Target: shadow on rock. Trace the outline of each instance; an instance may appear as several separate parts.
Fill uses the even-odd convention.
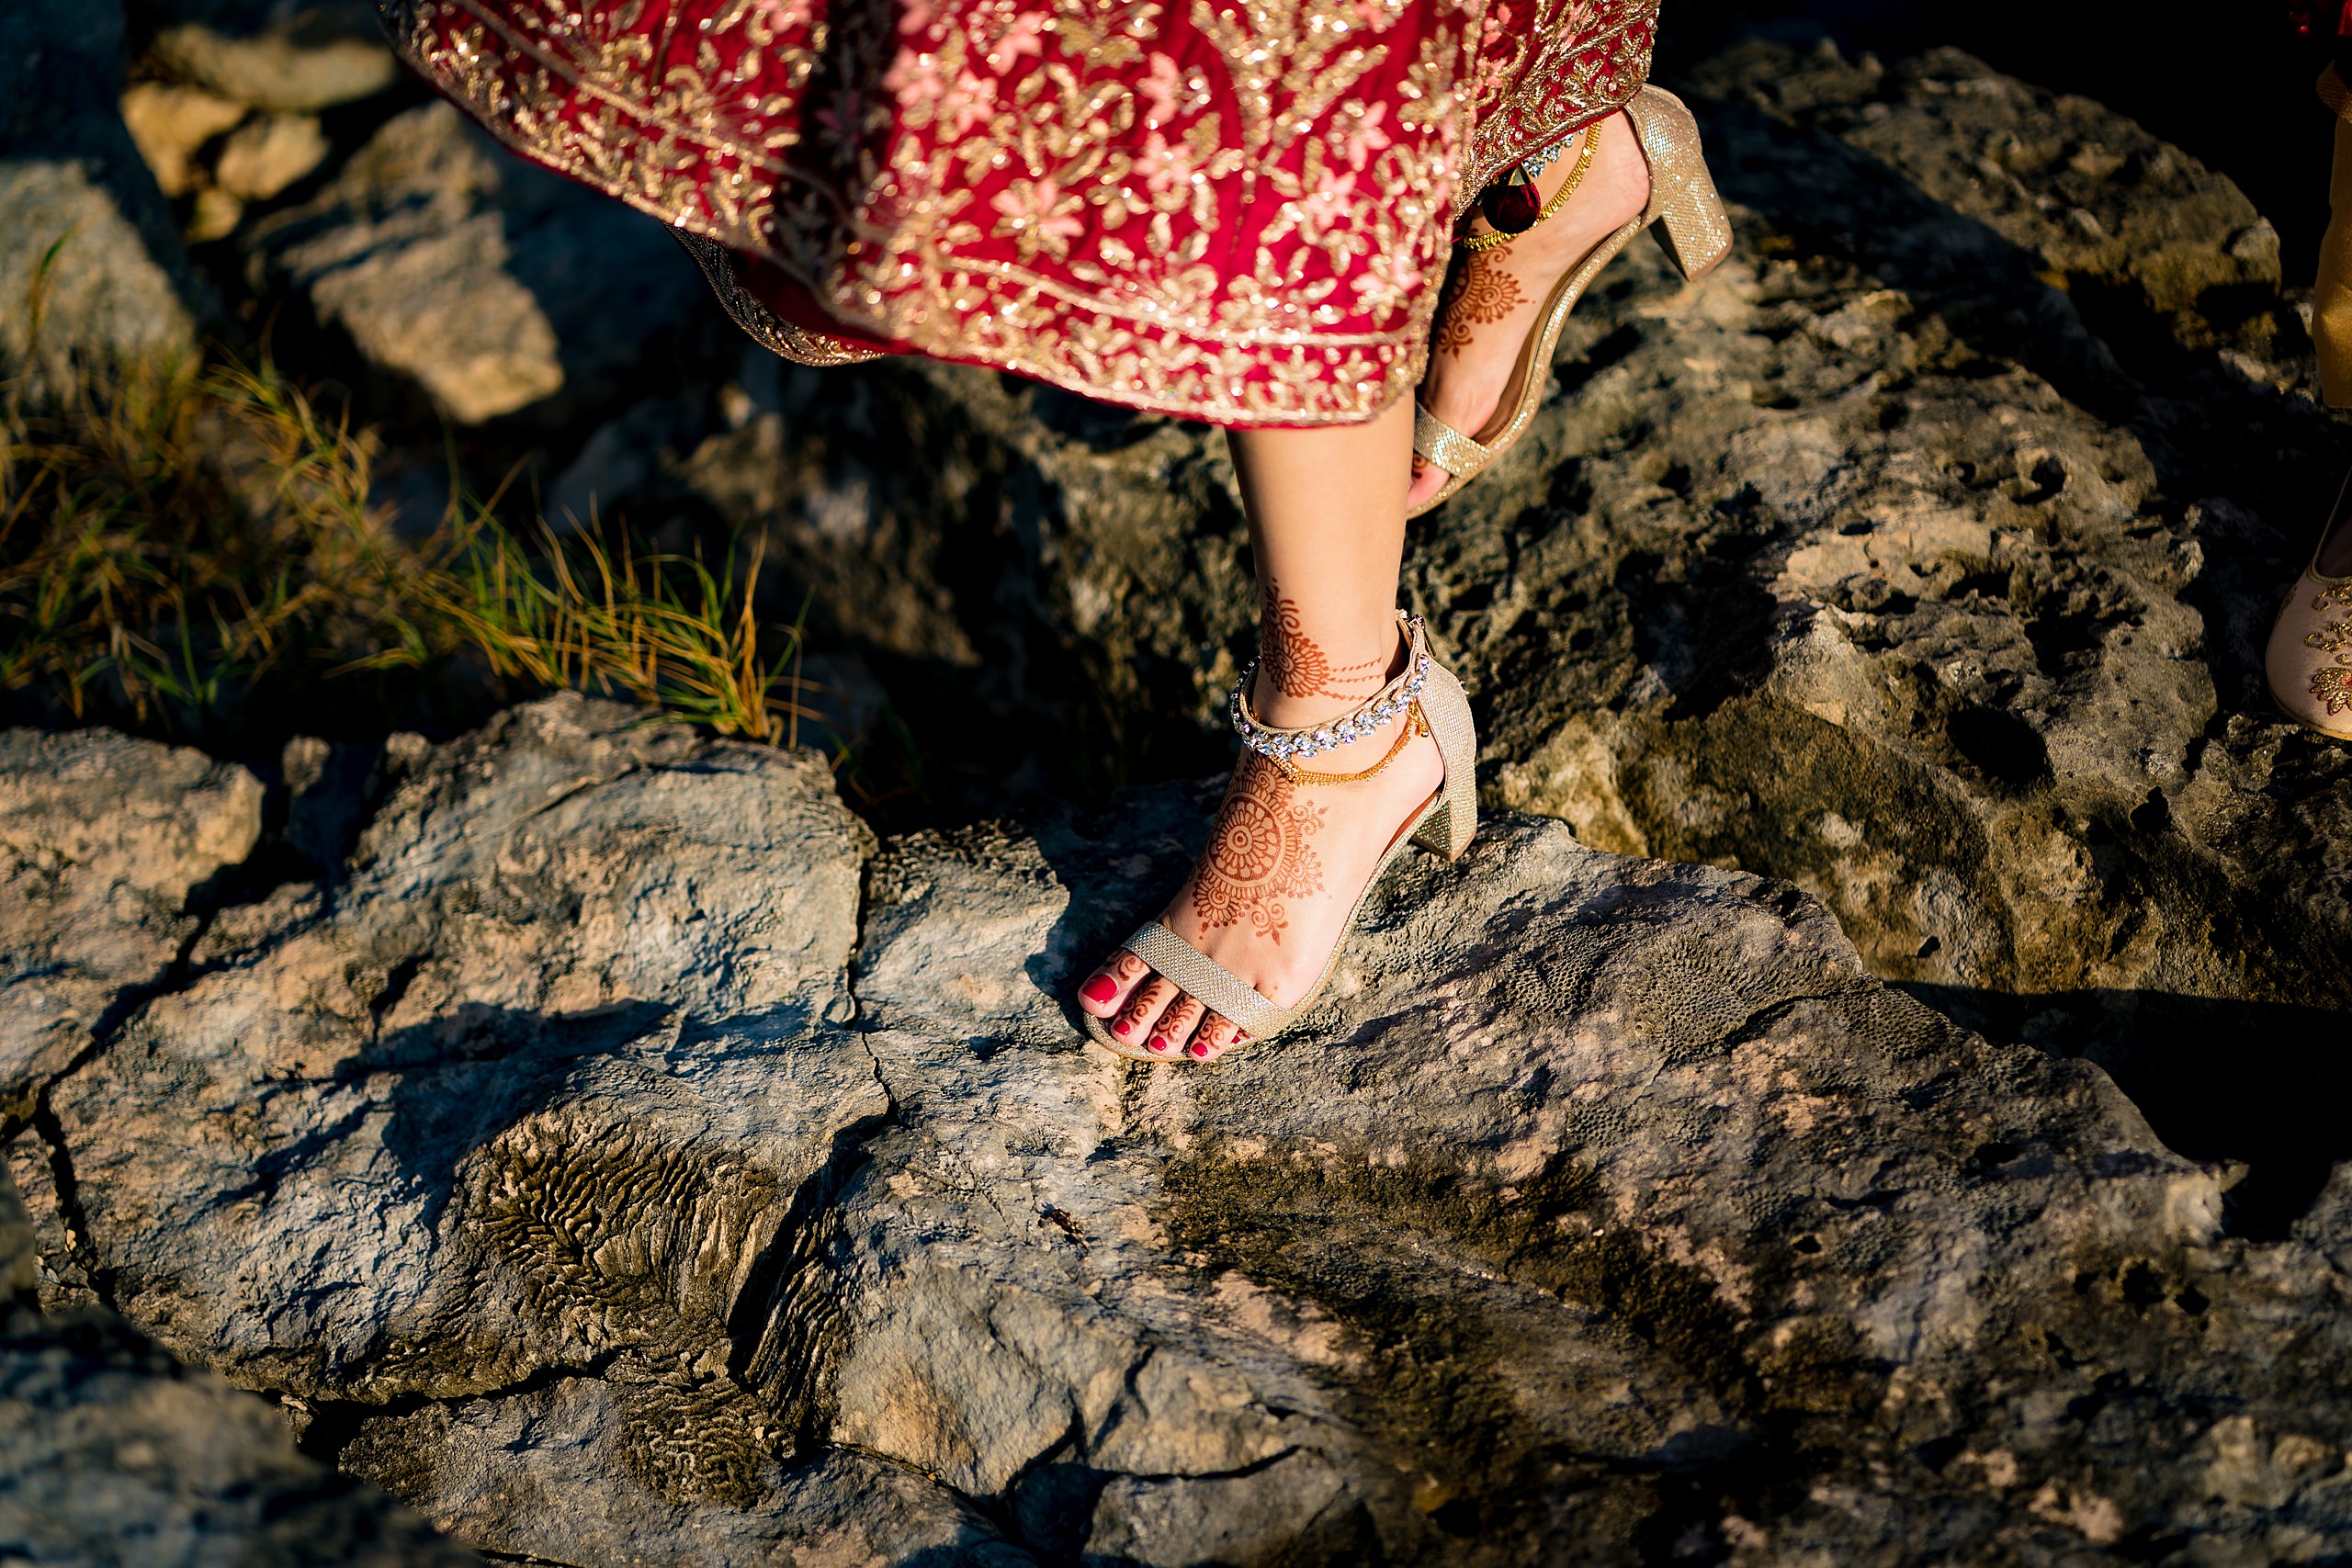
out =
[[[2247,1169],[2226,1191],[2231,1233],[2267,1242],[2285,1238],[2320,1196],[2336,1163],[2352,1158],[2352,1133],[2333,1096],[2313,1090],[2340,1073],[2346,1014],[2326,1009],[2101,987],[2029,996],[1909,982],[1897,987],[1966,1027],[2063,1056],[2084,1058],[2106,1069],[2169,1147],[2195,1160],[2242,1164]]]

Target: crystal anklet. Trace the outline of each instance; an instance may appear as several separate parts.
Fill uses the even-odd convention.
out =
[[[1242,673],[1229,699],[1231,724],[1244,744],[1273,763],[1292,783],[1350,782],[1373,775],[1392,761],[1419,725],[1418,705],[1430,663],[1422,618],[1399,612],[1398,620],[1406,637],[1407,661],[1402,672],[1349,713],[1318,725],[1290,728],[1268,726],[1255,715],[1249,695],[1259,663],[1254,659]],[[1375,730],[1401,713],[1410,712],[1414,719],[1380,763],[1362,773],[1343,775],[1317,774],[1297,767],[1295,761],[1335,750]]]

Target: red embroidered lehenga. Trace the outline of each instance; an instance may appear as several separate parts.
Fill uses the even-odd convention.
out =
[[[1301,425],[1363,421],[1419,382],[1454,221],[1488,179],[1625,103],[1646,78],[1657,0],[379,0],[410,61],[514,150],[658,216],[686,240],[736,320],[775,351],[807,363],[842,363],[878,352],[912,352],[1001,367],[1109,401],[1231,425]]]

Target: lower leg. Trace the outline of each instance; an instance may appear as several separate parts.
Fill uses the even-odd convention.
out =
[[[1395,614],[1405,525],[1404,499],[1410,475],[1412,418],[1410,403],[1401,400],[1367,423],[1306,429],[1232,431],[1228,437],[1250,524],[1261,599],[1260,666],[1252,701],[1265,721],[1284,728],[1312,724],[1349,709],[1385,684],[1398,647]]]
[[[1403,652],[1395,618],[1412,429],[1411,403],[1403,400],[1364,425],[1235,433],[1230,440],[1251,526],[1261,602],[1261,662],[1250,701],[1263,721],[1285,729],[1323,723],[1358,705],[1400,670]],[[1427,735],[1411,736],[1377,776],[1345,784],[1296,784],[1255,752],[1243,752],[1204,857],[1160,919],[1180,937],[1275,1002],[1291,1006],[1310,989],[1340,937],[1357,897],[1403,824],[1440,786],[1444,764]],[[1158,1055],[1211,1059],[1237,1042],[1238,1031],[1122,950],[1080,986],[1080,1000],[1124,1041]],[[1335,750],[1325,772],[1364,772],[1396,747],[1407,720],[1400,716]]]

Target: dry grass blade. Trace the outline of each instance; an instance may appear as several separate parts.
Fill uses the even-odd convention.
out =
[[[506,682],[624,695],[726,734],[775,742],[796,733],[799,627],[766,639],[754,606],[762,558],[754,547],[738,574],[733,548],[716,570],[697,556],[646,553],[622,530],[565,538],[540,519],[518,532],[488,502],[460,498],[428,539],[403,544],[372,503],[374,436],[331,417],[267,364],[194,374],[124,374],[65,409],[35,415],[11,388],[0,387],[0,693],[38,694],[77,720],[100,716],[202,729],[228,710],[356,670],[447,671],[469,654]]]

